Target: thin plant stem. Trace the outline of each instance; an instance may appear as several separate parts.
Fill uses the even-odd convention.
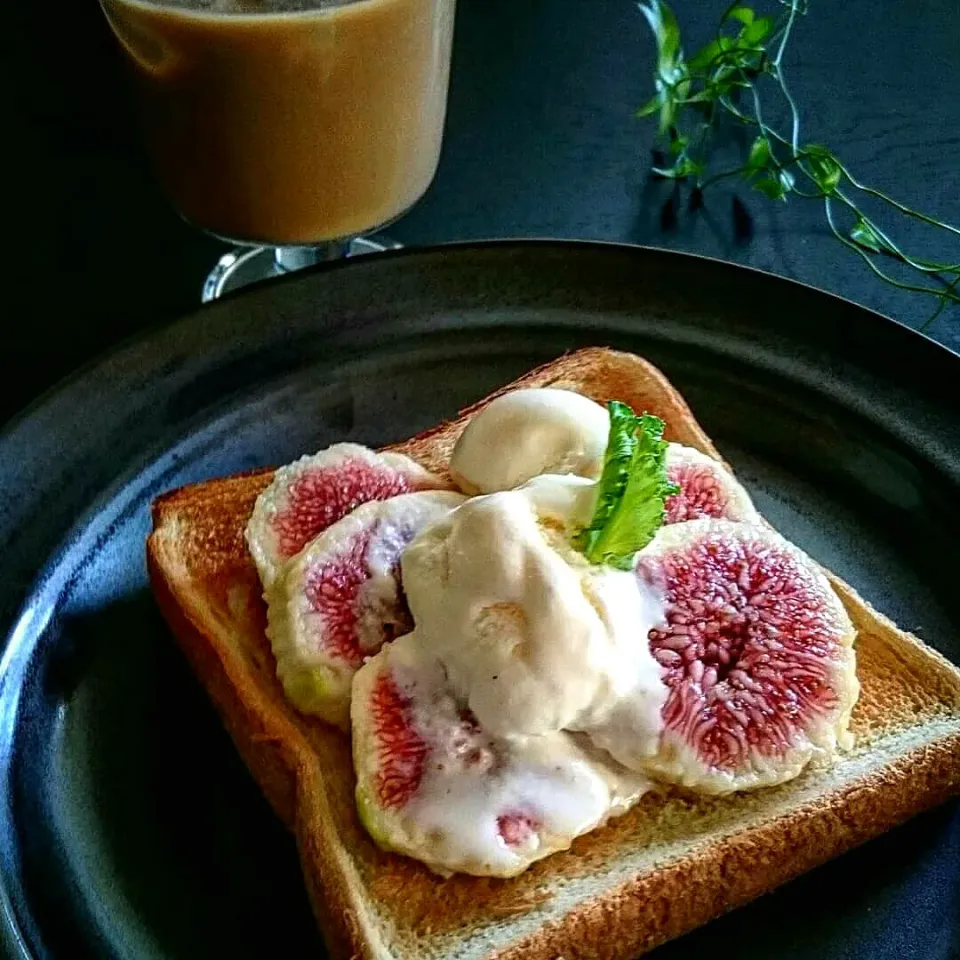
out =
[[[936,298],[938,305],[924,327],[933,322],[949,304],[960,304],[960,263],[940,263],[906,252],[880,224],[857,204],[860,196],[879,201],[885,209],[960,238],[960,228],[914,209],[859,181],[832,152],[821,146],[801,146],[800,112],[783,71],[784,56],[800,17],[807,12],[805,0],[777,0],[785,9],[777,19],[761,18],[742,0],[732,0],[721,15],[714,41],[688,61],[684,59],[676,19],[663,0],[647,0],[643,10],[653,30],[658,46],[657,95],[639,114],[661,109],[661,130],[670,133],[673,164],[657,171],[680,182],[695,176],[695,187],[702,191],[719,182],[741,176],[772,197],[786,200],[791,194],[801,198],[822,200],[830,232],[844,247],[856,253],[879,279],[895,288]],[[709,172],[714,131],[724,119],[755,128],[757,135],[747,164],[717,172]],[[757,81],[766,76],[774,83],[790,115],[788,136],[766,122],[766,110]],[[884,256],[938,286],[898,279],[879,265]],[[844,231],[835,220],[834,204],[840,204],[853,219],[854,227]],[[702,117],[689,137],[682,133],[683,119],[696,109]],[[745,110],[734,101],[747,93],[749,106]],[[814,190],[798,186],[798,175]]]

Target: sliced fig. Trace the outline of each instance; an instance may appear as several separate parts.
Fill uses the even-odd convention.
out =
[[[257,566],[265,592],[270,590],[283,564],[298,553],[318,535],[358,506],[368,501],[381,501],[403,494],[421,490],[450,489],[449,485],[406,456],[392,453],[378,453],[354,443],[338,443],[312,456],[306,456],[278,470],[269,486],[259,495],[246,530],[247,543]]]
[[[656,777],[707,793],[720,794],[780,783],[797,775],[813,755],[849,745],[848,721],[859,692],[852,646],[856,632],[841,603],[820,569],[800,550],[766,528],[722,520],[702,519],[664,527],[639,557],[635,572],[643,585],[660,591],[665,603],[663,625],[649,632],[650,649],[662,668],[668,695],[662,710],[663,728],[656,756],[641,764]],[[617,756],[629,765],[631,757]]]
[[[385,647],[356,673],[351,709],[358,811],[368,831],[381,848],[414,857],[442,876],[455,872],[506,877],[520,873],[533,862],[570,845],[573,839],[629,808],[650,785],[646,777],[630,773],[570,734],[559,733],[536,737],[495,737],[483,730],[450,688],[441,664],[421,646],[414,631]]]
[[[399,558],[405,546],[425,527],[445,516],[467,498],[449,491],[425,491],[362,504],[319,535],[287,565],[268,597],[268,633],[277,661],[278,675],[290,700],[301,710],[345,727],[348,722],[350,690],[353,675],[367,657],[377,652],[383,644],[413,628],[400,580]]]
[[[671,524],[705,518],[725,519],[735,521],[754,522],[759,516],[747,493],[724,465],[694,448],[671,442],[667,448],[666,461],[668,479],[679,486],[680,491],[666,500],[665,523]]]

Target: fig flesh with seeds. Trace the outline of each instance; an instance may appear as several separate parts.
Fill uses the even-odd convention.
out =
[[[842,604],[819,567],[795,546],[765,527],[722,520],[702,519],[663,527],[637,560],[636,574],[645,587],[659,590],[664,601],[664,623],[648,633],[651,648],[669,692],[661,713],[663,725],[657,754],[641,763],[654,777],[704,793],[721,794],[781,783],[797,775],[815,754],[827,755],[850,744],[849,718],[859,693],[853,646],[855,630]],[[620,756],[629,766],[632,758]]]
[[[386,500],[399,495],[422,490],[450,489],[450,485],[406,456],[393,453],[378,453],[355,443],[338,443],[312,456],[306,456],[276,471],[271,484],[259,495],[246,530],[246,540],[257,567],[265,592],[269,592],[285,564],[323,531],[365,502]]]
[[[664,523],[671,524],[705,518],[723,519],[745,522],[755,522],[758,518],[757,512],[747,493],[724,465],[694,448],[671,442],[667,448],[665,459],[668,479],[680,488],[678,493],[666,498]]]
[[[346,728],[349,721],[349,704],[352,679],[366,657],[375,654],[383,644],[409,631],[413,627],[400,580],[400,555],[406,546],[421,530],[444,517],[467,498],[450,491],[425,491],[364,503],[324,531],[288,563],[269,595],[267,633],[277,661],[277,674],[289,699],[300,710]]]

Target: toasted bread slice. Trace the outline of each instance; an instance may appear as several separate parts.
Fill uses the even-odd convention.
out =
[[[272,477],[267,470],[193,485],[158,498],[147,557],[156,598],[190,663],[212,697],[235,744],[279,816],[295,834],[312,903],[333,957],[457,958],[630,958],[745,902],[960,791],[960,670],[874,610],[836,577],[832,580],[858,630],[858,675],[863,689],[851,723],[858,744],[853,752],[779,787],[715,800],[650,794],[632,811],[508,881],[459,875],[444,881],[412,859],[381,852],[365,832],[356,815],[349,739],[343,733],[296,713],[283,697],[266,637],[260,584],[242,534],[256,497]],[[657,414],[667,422],[667,437],[720,458],[681,397],[660,372],[639,357],[598,349],[581,350],[537,369],[507,387],[552,385],[571,388],[603,403],[612,397]],[[444,474],[454,442],[467,421],[490,397],[453,419],[393,448]]]

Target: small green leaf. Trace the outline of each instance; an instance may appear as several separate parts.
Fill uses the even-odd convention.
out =
[[[707,65],[711,63],[720,52],[719,40],[715,40],[708,43],[687,60],[690,70],[697,71],[704,69]]]
[[[745,166],[745,172],[750,174],[766,168],[769,164],[771,157],[771,147],[767,137],[760,136],[756,138],[751,146]]]
[[[683,155],[689,145],[690,141],[689,136],[680,133],[675,126],[671,126],[668,131],[668,139],[669,141],[668,148],[671,154],[678,156]]]
[[[658,134],[662,136],[673,126],[676,113],[677,104],[674,90],[657,81],[658,93],[642,106],[636,110],[634,116],[638,118],[645,118],[659,111],[658,128]]]
[[[658,93],[635,112],[635,117],[640,118],[647,117],[660,110],[662,101],[662,93]]]
[[[805,146],[801,152],[805,157],[807,171],[824,195],[828,196],[834,193],[840,181],[842,174],[842,169],[837,159],[827,148],[815,144]]]
[[[714,103],[716,98],[713,88],[709,83],[704,88],[690,95],[686,100],[687,104],[699,110]]]
[[[768,159],[767,167],[761,168],[764,172],[763,176],[753,181],[753,185],[755,189],[772,199],[786,199],[786,195],[794,188],[795,178],[788,170],[777,167],[775,158],[771,153]]]
[[[591,523],[575,536],[574,543],[590,562],[610,565],[623,570],[631,570],[637,552],[648,544],[663,523],[666,498],[679,490],[667,478],[665,459],[667,444],[663,439],[664,422],[658,418],[645,414],[638,418],[627,405],[614,401],[608,404],[610,427],[602,472],[597,485],[597,502]]]
[[[639,8],[652,30],[657,48],[656,86],[658,91],[660,116],[658,130],[660,135],[665,134],[674,121],[677,110],[677,101],[685,98],[689,91],[689,82],[686,78],[687,69],[684,63],[680,42],[679,26],[673,13],[663,0],[650,0],[648,4],[640,3]],[[650,102],[641,109],[640,116],[645,116],[655,112]]]
[[[753,10],[746,6],[737,6],[727,11],[724,18],[726,20],[737,20],[743,24],[748,26],[754,22],[755,14]]]
[[[786,191],[782,182],[779,177],[767,175],[754,181],[753,186],[755,189],[772,199],[784,199]]]
[[[740,35],[740,39],[742,43],[750,47],[757,47],[772,31],[774,27],[774,22],[772,18],[768,17],[763,17],[753,21],[742,29]]]
[[[662,96],[658,126],[658,132],[662,137],[674,123],[676,115],[677,104],[673,92],[667,88],[663,88],[661,92]]]
[[[658,176],[669,179],[681,180],[691,176],[703,173],[704,165],[688,157],[681,157],[670,167],[653,167],[652,172]]]
[[[869,221],[861,215],[858,215],[856,223],[850,231],[850,238],[860,246],[877,253],[888,253],[893,252],[893,248],[877,231]]]
[[[695,71],[702,70],[714,64],[719,59],[721,55],[732,50],[735,42],[728,37],[719,37],[709,42],[687,61],[689,68]]]
[[[674,80],[674,74],[682,58],[679,27],[674,14],[663,0],[651,0],[648,4],[639,3],[639,9],[646,19],[654,35],[658,53],[658,74],[668,82]]]
[[[622,499],[629,477],[630,468],[639,443],[636,433],[637,420],[630,406],[617,401],[612,401],[607,404],[610,422],[607,443],[601,475],[597,483],[597,498],[591,522],[574,537],[574,544],[588,559],[593,560],[593,555],[603,531]]]

